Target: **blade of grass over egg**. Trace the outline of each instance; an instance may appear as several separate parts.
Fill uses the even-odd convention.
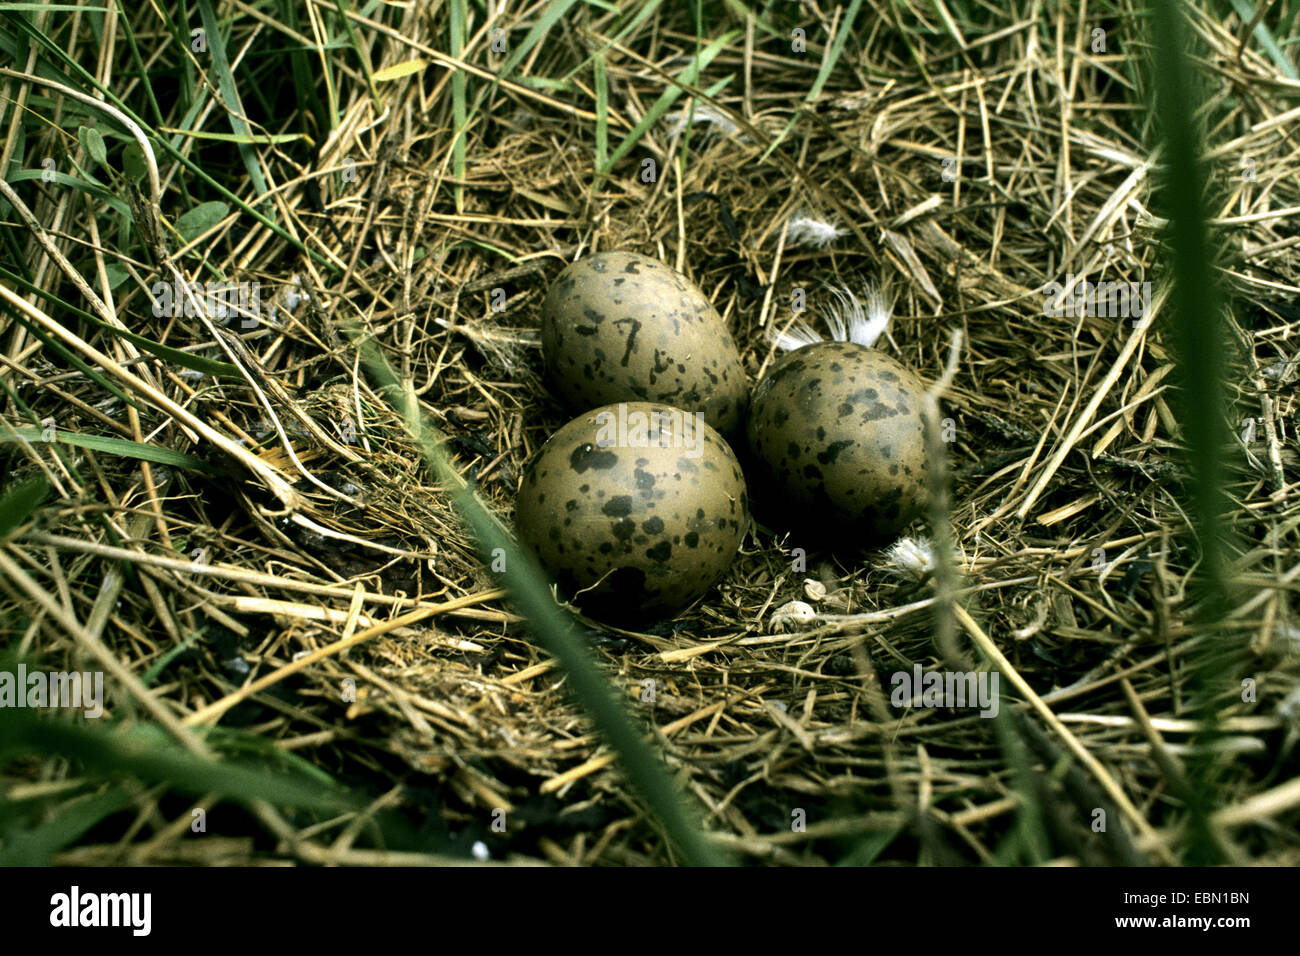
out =
[[[540,568],[521,550],[499,519],[475,498],[444,454],[437,432],[424,422],[417,400],[396,376],[372,342],[357,342],[367,369],[404,419],[407,429],[417,441],[434,476],[450,490],[458,513],[467,522],[484,555],[503,555],[506,569],[503,574],[514,604],[542,648],[558,660],[565,671],[574,695],[618,754],[628,780],[657,817],[675,846],[692,865],[721,865],[731,861],[705,838],[683,795],[673,783],[659,759],[644,741],[605,677],[601,673],[569,619],[556,604]]]
[[[1215,267],[1206,194],[1207,176],[1202,153],[1206,137],[1197,113],[1199,101],[1192,49],[1194,36],[1181,5],[1174,0],[1154,0],[1153,9],[1154,46],[1151,64],[1155,97],[1154,111],[1166,158],[1154,203],[1170,224],[1164,239],[1172,286],[1169,302],[1174,328],[1175,360],[1184,381],[1177,395],[1192,490],[1188,510],[1201,554],[1200,570],[1190,587],[1200,591],[1196,622],[1201,632],[1210,634],[1210,651],[1192,659],[1188,675],[1190,695],[1207,726],[1214,728],[1217,710],[1212,701],[1222,686],[1210,669],[1214,646],[1226,639],[1221,626],[1229,604],[1226,570],[1227,533],[1219,516],[1229,509],[1220,450],[1229,444],[1224,396],[1225,306]],[[1208,747],[1188,761],[1188,773],[1192,781],[1185,862],[1202,865],[1219,862],[1216,839],[1209,827],[1212,795],[1215,791]]]

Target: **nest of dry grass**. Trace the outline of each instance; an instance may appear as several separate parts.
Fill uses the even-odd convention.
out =
[[[813,864],[851,858],[890,863],[988,862],[1000,856],[1027,800],[1041,808],[1055,860],[1102,863],[1174,860],[1181,837],[1177,766],[1205,757],[1218,787],[1218,823],[1235,860],[1297,863],[1293,702],[1300,679],[1294,614],[1296,309],[1295,142],[1269,91],[1298,89],[1237,39],[1241,24],[1196,20],[1219,118],[1210,159],[1232,202],[1220,210],[1225,270],[1235,293],[1231,379],[1239,439],[1228,450],[1235,596],[1220,662],[1219,733],[1206,737],[1188,708],[1188,660],[1200,641],[1187,588],[1199,554],[1184,509],[1179,423],[1168,400],[1178,380],[1161,314],[1160,222],[1149,208],[1153,156],[1134,84],[1140,50],[1116,20],[1109,53],[1090,53],[1089,23],[1063,17],[1054,31],[1013,11],[963,52],[941,36],[907,55],[883,10],[877,27],[856,34],[824,89],[785,131],[819,69],[819,44],[802,56],[752,28],[714,58],[695,92],[731,73],[732,85],[710,104],[736,124],[658,122],[594,189],[595,130],[581,72],[565,95],[505,83],[487,95],[467,134],[464,179],[453,179],[449,73],[439,64],[382,85],[382,113],[359,76],[340,90],[343,121],[312,162],[283,150],[268,154],[280,219],[343,270],[338,280],[263,227],[235,216],[203,242],[222,274],[279,291],[275,319],[239,335],[254,371],[244,380],[197,378],[148,357],[133,366],[166,394],[259,458],[301,496],[290,510],[247,470],[153,406],[137,413],[29,349],[9,349],[8,374],[25,401],[69,430],[140,437],[208,459],[228,476],[214,478],[82,451],[92,482],[77,488],[36,450],[25,467],[46,469],[64,494],[12,547],[29,573],[82,614],[94,603],[103,555],[126,551],[143,584],[107,613],[102,639],[129,669],[142,673],[179,645],[154,686],[158,700],[190,726],[241,726],[459,840],[482,839],[496,858],[594,864],[665,863],[672,857],[550,659],[535,647],[394,412],[368,385],[344,326],[359,323],[413,388],[482,499],[508,520],[524,461],[567,417],[538,376],[537,314],[549,280],[578,253],[617,248],[655,255],[692,276],[723,314],[755,379],[772,359],[770,331],[788,321],[795,287],[883,282],[896,302],[886,347],[931,382],[939,378],[953,328],[966,343],[942,409],[950,420],[951,528],[961,585],[958,640],[970,651],[990,643],[1004,656],[1004,725],[961,709],[892,707],[890,674],[943,667],[930,580],[879,552],[798,555],[799,533],[755,527],[723,584],[683,616],[643,634],[589,625],[591,645],[723,845],[754,861]],[[659,14],[605,51],[611,141],[635,125],[697,45],[681,21]],[[1044,286],[1070,277],[1153,284],[1150,320],[1044,315]],[[564,77],[600,48],[607,22],[585,14],[559,27],[523,68],[526,76]],[[116,313],[171,344],[224,360],[228,354],[199,324],[160,324],[139,287],[118,294]],[[431,20],[412,12],[397,30],[370,35],[376,69],[440,48]],[[143,842],[88,844],[64,854],[67,862],[184,860],[178,839]],[[46,626],[23,638],[52,666],[81,659],[83,644]],[[845,231],[825,248],[791,242],[785,223],[801,213]],[[305,836],[328,861],[376,860],[328,826]],[[41,196],[40,218],[73,235],[82,209],[65,196]],[[1021,779],[997,726],[1018,728],[1032,785]],[[794,599],[811,605],[815,619],[778,630],[774,612]],[[430,615],[390,630],[383,622],[424,607]],[[1093,830],[1098,807],[1112,814],[1105,834]],[[492,66],[482,42],[465,59]],[[126,533],[113,543],[99,519]]]

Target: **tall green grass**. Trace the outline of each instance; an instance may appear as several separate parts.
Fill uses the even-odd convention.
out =
[[[1156,119],[1165,161],[1159,177],[1155,204],[1170,224],[1163,240],[1168,250],[1167,268],[1172,287],[1169,300],[1176,360],[1183,384],[1176,395],[1191,481],[1190,514],[1201,552],[1197,627],[1212,637],[1206,650],[1193,659],[1189,678],[1199,717],[1213,729],[1217,653],[1228,639],[1221,627],[1229,602],[1226,568],[1227,540],[1221,516],[1228,507],[1221,456],[1229,440],[1224,393],[1226,337],[1225,299],[1215,266],[1214,242],[1209,229],[1208,180],[1203,154],[1204,120],[1198,112],[1203,98],[1194,66],[1192,33],[1184,6],[1176,0],[1153,0],[1154,46],[1150,65],[1153,82],[1152,116]],[[1189,767],[1187,863],[1196,864],[1220,863],[1221,854],[1209,822],[1213,799],[1212,758],[1192,757]]]

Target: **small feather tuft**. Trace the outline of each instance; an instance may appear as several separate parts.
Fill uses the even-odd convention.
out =
[[[899,540],[887,551],[891,571],[920,580],[935,569],[935,559],[931,545],[926,539],[905,537]]]
[[[704,123],[716,131],[728,136],[739,134],[741,128],[723,112],[707,104],[695,105],[694,111],[676,111],[666,114],[664,118],[670,125],[670,135],[675,136],[684,131],[689,121],[692,125]]]
[[[829,287],[836,300],[836,304],[827,310],[826,321],[837,341],[847,341],[866,346],[872,347],[888,325],[891,317],[891,310],[880,291],[874,286],[866,285],[861,301],[850,289]]]
[[[809,245],[819,248],[825,248],[840,237],[847,234],[848,230],[828,220],[818,219],[805,214],[795,215],[787,224],[786,231],[787,244],[793,245]]]
[[[835,300],[820,310],[832,341],[851,342],[871,348],[887,328],[893,312],[881,292],[870,284],[864,286],[861,298],[849,289],[826,284],[826,288]],[[773,335],[773,343],[778,349],[788,352],[826,339],[801,318],[795,320],[787,329]]]
[[[785,330],[774,335],[773,342],[776,347],[783,351],[792,351],[805,346],[815,344],[823,340],[821,336],[806,322],[802,319],[796,319],[794,323]]]

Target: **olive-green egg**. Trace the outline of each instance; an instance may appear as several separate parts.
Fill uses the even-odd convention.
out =
[[[656,259],[629,252],[600,252],[566,266],[551,286],[542,307],[541,339],[547,376],[559,395],[575,412],[615,402],[644,400],[668,403],[685,410],[704,412],[707,422],[724,434],[733,434],[741,422],[749,388],[740,355],[724,321],[700,289],[687,278]]]
[[[698,416],[667,405],[640,402],[611,405],[584,413],[558,430],[527,465],[517,500],[515,523],[519,537],[559,585],[562,594],[591,616],[610,621],[647,621],[673,614],[706,593],[730,567],[749,521],[746,487],[739,463],[726,441]]]
[[[834,341],[802,346],[779,359],[754,390],[746,431],[762,483],[780,500],[785,517],[794,519],[812,537],[866,545],[890,542],[920,512],[926,501],[926,460],[923,425],[924,384],[917,375],[891,356],[855,343]]]

